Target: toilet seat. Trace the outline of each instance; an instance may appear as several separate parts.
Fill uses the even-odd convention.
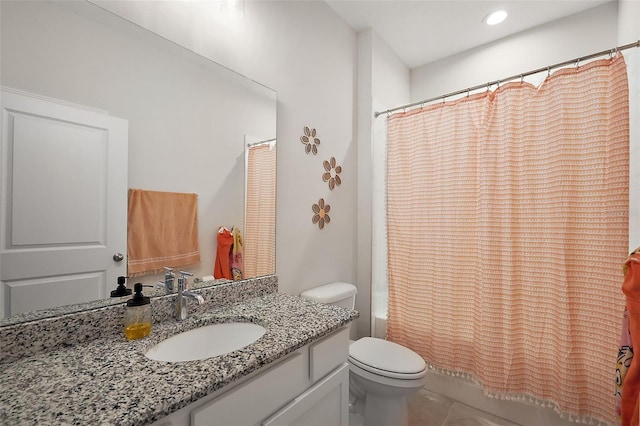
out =
[[[411,350],[405,347],[392,342],[377,338],[365,337],[356,341],[349,346],[349,362],[361,369],[377,375],[400,380],[413,380],[423,378],[426,374],[426,363],[420,356]]]

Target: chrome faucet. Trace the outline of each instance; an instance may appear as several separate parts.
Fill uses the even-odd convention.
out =
[[[165,272],[164,281],[159,281],[157,285],[158,288],[164,288],[165,292],[165,294],[169,294],[174,292],[174,273],[173,269],[168,267],[164,267]]]
[[[186,290],[187,276],[192,276],[193,273],[182,271],[180,271],[180,277],[178,278],[177,313],[177,320],[181,321],[186,319],[188,315],[187,306],[187,298],[192,298],[197,301],[198,304],[204,304],[204,299],[200,294],[194,293]]]

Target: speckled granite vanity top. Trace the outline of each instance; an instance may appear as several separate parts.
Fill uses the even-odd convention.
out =
[[[247,300],[216,307],[211,303],[206,311],[199,312],[181,323],[172,320],[156,323],[149,337],[135,341],[126,341],[122,333],[108,334],[94,340],[25,357],[0,365],[0,425],[104,424],[143,425],[155,421],[327,334],[357,318],[357,312],[313,303],[297,297],[274,292]],[[143,355],[149,348],[165,338],[182,331],[213,323],[243,321],[258,323],[267,329],[266,334],[249,346],[227,354],[200,361],[169,363],[149,360]]]

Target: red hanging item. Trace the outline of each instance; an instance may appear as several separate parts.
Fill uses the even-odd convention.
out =
[[[634,251],[629,257],[624,265],[625,275],[622,290],[626,297],[626,308],[628,312],[628,326],[632,342],[640,342],[640,248]],[[622,426],[635,426],[639,424],[640,380],[640,356],[632,358],[622,384],[621,409],[621,422]]]
[[[217,235],[217,242],[218,242],[215,262],[214,267],[214,278],[218,279],[223,278],[231,280],[232,276],[230,264],[230,252],[234,240],[233,236],[229,230],[223,227],[219,227]]]

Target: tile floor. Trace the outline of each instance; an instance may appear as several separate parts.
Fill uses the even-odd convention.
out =
[[[520,425],[463,404],[440,394],[434,393],[425,389],[422,389],[411,397],[408,402],[409,408],[409,420],[410,426],[520,426]]]

